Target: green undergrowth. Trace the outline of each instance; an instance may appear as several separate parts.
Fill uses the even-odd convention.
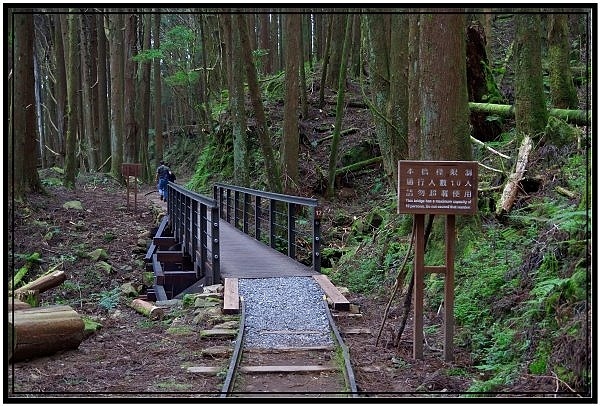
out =
[[[562,391],[589,392],[591,383],[590,310],[591,276],[590,272],[591,216],[589,193],[590,157],[578,150],[547,161],[544,166],[531,169],[532,176],[543,176],[541,189],[516,203],[509,215],[498,218],[485,209],[472,218],[458,217],[457,223],[455,269],[455,346],[471,354],[476,373],[469,391],[474,397],[479,393],[511,390],[523,374],[556,377]],[[395,198],[391,195],[389,207],[375,208],[353,222],[345,247],[324,250],[325,271],[336,285],[347,286],[352,292],[389,298],[409,246],[412,217],[395,214]],[[444,276],[439,274],[427,274],[425,278],[425,318],[434,317],[443,304]],[[445,265],[445,250],[443,216],[439,216],[433,226],[425,258],[426,265]],[[407,263],[408,274],[403,284],[404,292],[412,275],[412,252]],[[577,198],[569,198],[558,192],[557,186],[577,192]]]

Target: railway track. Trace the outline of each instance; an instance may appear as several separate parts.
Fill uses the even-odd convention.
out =
[[[325,304],[334,345],[305,347],[293,346],[268,349],[247,348],[244,341],[246,305],[241,297],[241,307],[240,326],[221,391],[221,397],[275,396],[279,395],[292,396],[331,397],[357,397],[357,389],[347,347],[344,343],[326,303]],[[300,331],[296,334],[311,334],[311,331]],[[273,331],[268,334],[289,333]]]

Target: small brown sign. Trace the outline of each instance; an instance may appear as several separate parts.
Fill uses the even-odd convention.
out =
[[[138,163],[123,163],[122,166],[122,174],[124,177],[131,176],[135,177],[139,177],[141,173],[141,169],[142,165]]]
[[[475,214],[477,210],[478,163],[471,161],[398,161],[398,213],[433,214]]]

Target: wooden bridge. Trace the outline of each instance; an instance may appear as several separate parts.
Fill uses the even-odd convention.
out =
[[[147,271],[154,272],[154,284],[147,294],[149,300],[165,300],[181,297],[185,294],[201,291],[201,287],[222,282],[236,300],[237,279],[303,276],[314,277],[337,307],[341,309],[350,305],[325,276],[320,274],[320,246],[321,242],[320,213],[316,199],[267,192],[219,183],[214,185],[212,198],[196,193],[170,182],[168,188],[167,213],[162,220],[145,257]]]

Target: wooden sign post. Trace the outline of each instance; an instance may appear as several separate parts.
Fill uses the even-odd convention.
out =
[[[413,359],[423,359],[423,315],[424,277],[425,273],[437,272],[445,274],[444,303],[444,360],[453,361],[454,301],[454,268],[455,214],[475,214],[477,210],[477,191],[478,169],[477,162],[465,161],[398,161],[398,213],[414,213],[415,231],[414,286],[413,297],[414,304]],[[445,266],[426,266],[424,261],[425,245],[425,214],[446,214],[445,233]]]
[[[122,163],[122,174],[125,178],[127,187],[127,209],[129,209],[130,180],[130,176],[134,178],[134,212],[138,211],[137,210],[137,180],[141,173],[141,164],[137,163]]]

